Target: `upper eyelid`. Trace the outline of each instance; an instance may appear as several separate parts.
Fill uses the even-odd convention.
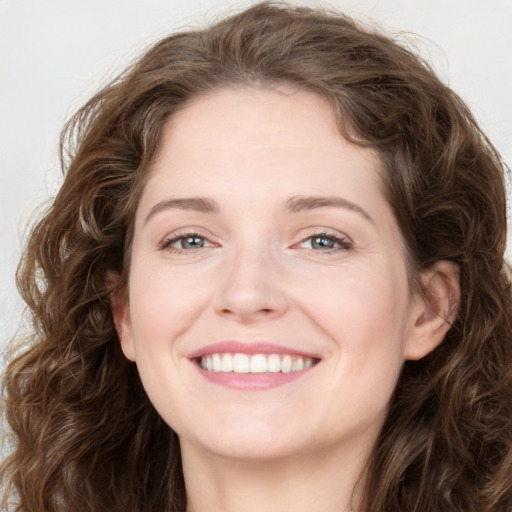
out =
[[[346,241],[350,243],[354,243],[351,237],[344,233],[337,230],[326,228],[313,228],[311,232],[306,235],[301,235],[299,242],[315,237],[319,237],[323,236],[327,238],[334,238]],[[306,231],[305,229],[300,231]]]
[[[157,249],[164,250],[175,249],[181,251],[187,251],[187,249],[172,248],[172,245],[181,239],[189,238],[194,237],[200,238],[206,240],[209,244],[216,245],[208,237],[194,231],[185,231],[181,233],[179,231],[165,236],[161,240],[157,245]]]
[[[342,235],[337,235],[326,233],[319,233],[310,235],[301,239],[298,243],[294,244],[294,246],[299,245],[309,240],[317,238],[325,238],[333,241],[341,245],[353,245],[352,241],[349,237]]]
[[[162,243],[166,241],[171,240],[193,236],[203,238],[213,243],[212,238],[214,238],[213,235],[204,233],[204,228],[192,226],[192,227],[179,228],[171,231],[162,237]]]

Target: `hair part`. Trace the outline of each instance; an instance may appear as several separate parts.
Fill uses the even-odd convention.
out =
[[[350,141],[377,149],[383,162],[383,188],[403,234],[413,278],[439,260],[450,260],[460,267],[461,303],[459,314],[443,343],[426,358],[405,363],[387,419],[366,471],[362,511],[411,512],[503,512],[512,509],[512,312],[510,279],[504,267],[506,232],[505,166],[464,104],[419,57],[382,34],[363,27],[342,14],[264,2],[201,30],[177,33],[158,42],[130,68],[87,102],[67,124],[60,143],[65,182],[50,208],[32,229],[18,272],[18,286],[34,321],[28,348],[10,363],[4,381],[5,410],[16,448],[2,466],[6,509],[20,511],[185,511],[186,501],[178,438],[151,407],[134,366],[122,356],[112,319],[111,294],[126,287],[135,210],[159,147],[161,132],[166,120],[194,98],[223,87],[288,85],[318,94],[330,101],[339,122],[340,133]]]

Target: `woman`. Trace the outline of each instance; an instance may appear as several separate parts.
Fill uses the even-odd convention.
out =
[[[7,417],[17,444],[2,470],[14,511],[86,511],[318,510],[371,511],[504,511],[512,509],[511,293],[504,262],[506,223],[503,163],[460,99],[417,57],[385,36],[364,29],[342,15],[262,3],[206,29],[173,35],[159,42],[130,69],[89,101],[72,119],[63,135],[64,184],[50,209],[33,230],[19,272],[19,285],[35,321],[31,347],[11,362],[5,380]]]

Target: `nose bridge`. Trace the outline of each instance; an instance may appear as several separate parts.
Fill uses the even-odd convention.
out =
[[[262,317],[277,316],[283,313],[286,308],[285,290],[283,288],[280,277],[279,258],[270,241],[258,236],[245,236],[231,246],[223,280],[217,295],[216,308],[219,313],[238,317],[241,321],[251,321]]]

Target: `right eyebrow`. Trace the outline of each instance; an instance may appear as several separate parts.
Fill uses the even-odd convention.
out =
[[[176,198],[164,199],[153,206],[150,210],[143,223],[147,223],[149,219],[159,212],[169,209],[191,210],[206,213],[219,213],[219,208],[216,202],[208,198],[196,197],[191,197],[189,198]]]

